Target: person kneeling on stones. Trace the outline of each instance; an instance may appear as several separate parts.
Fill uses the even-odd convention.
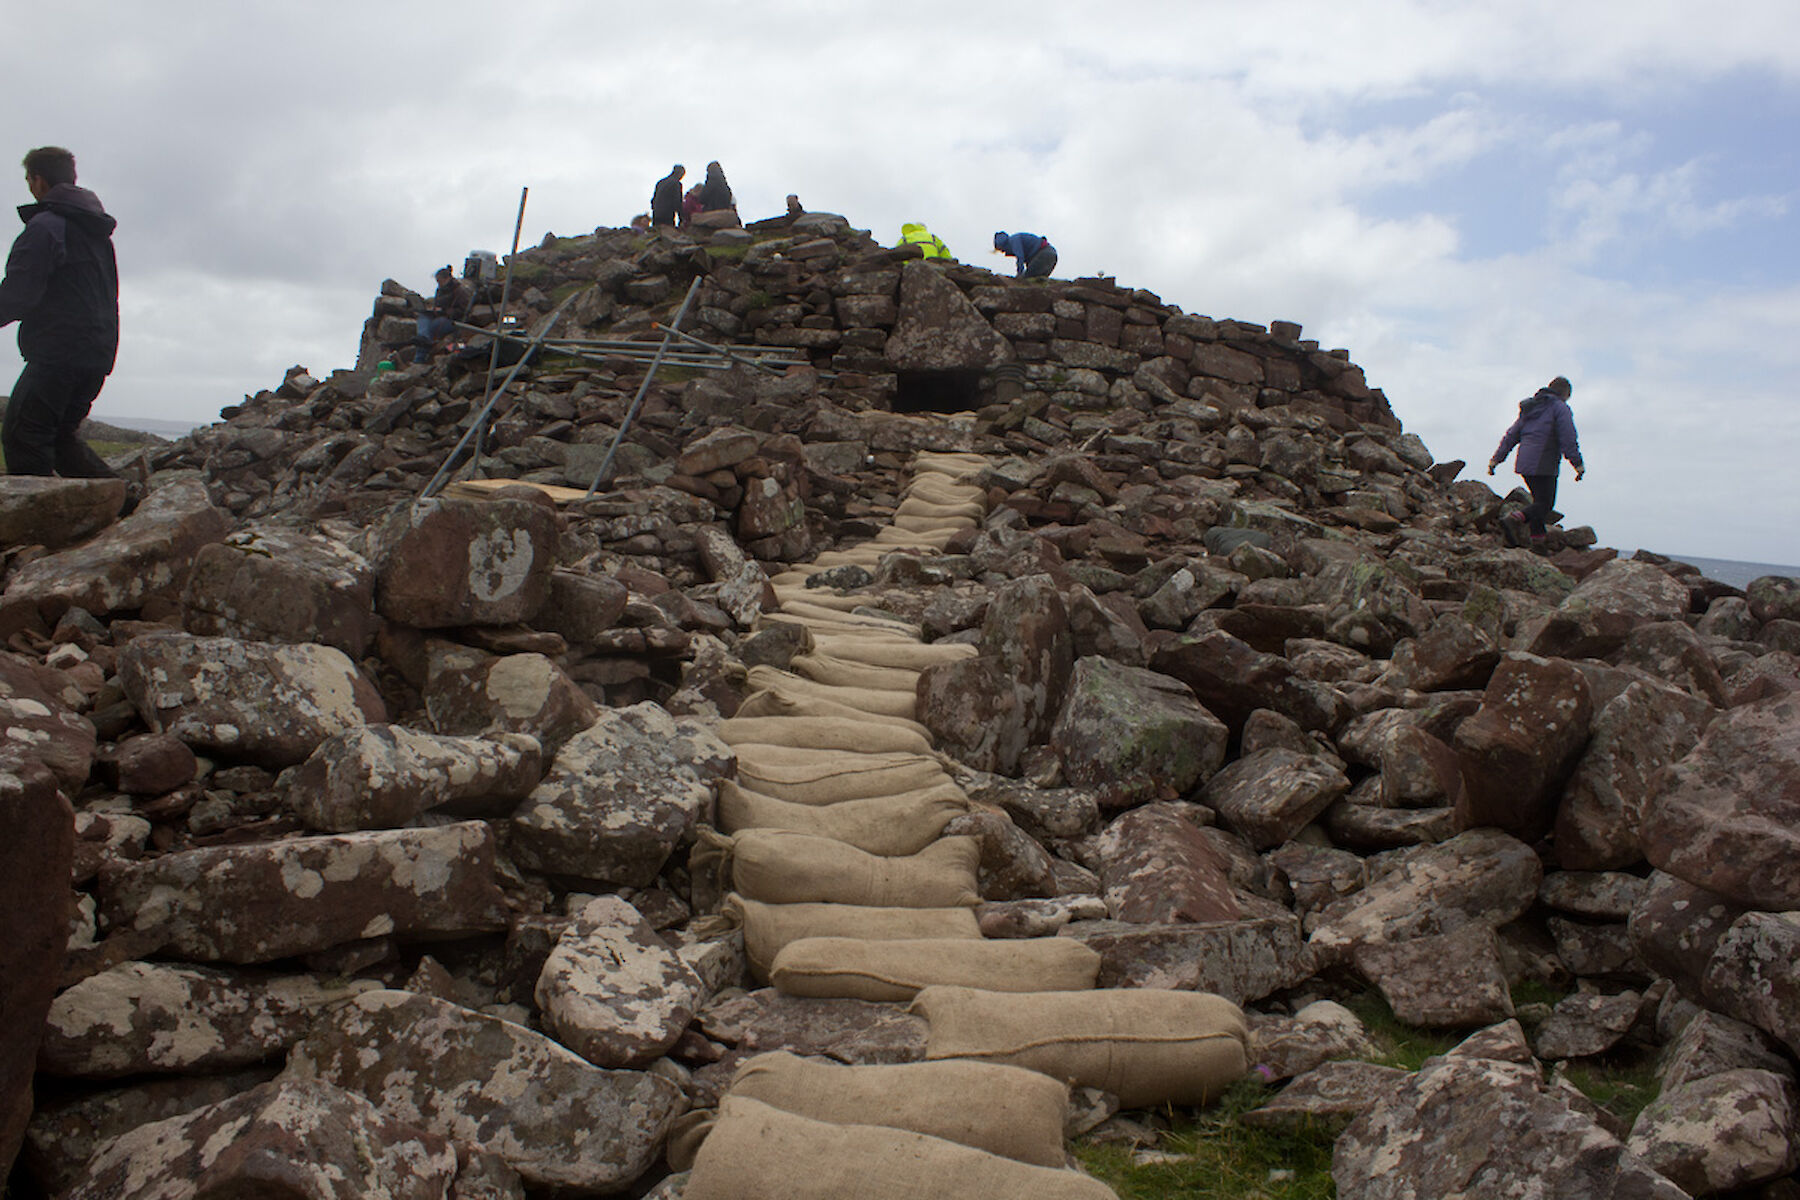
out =
[[[1516,445],[1515,470],[1524,480],[1533,502],[1520,510],[1508,514],[1507,520],[1527,524],[1532,549],[1544,548],[1547,536],[1546,523],[1555,503],[1560,460],[1565,458],[1574,469],[1576,481],[1583,479],[1585,469],[1568,400],[1573,388],[1567,378],[1558,376],[1519,405],[1519,415],[1506,432],[1487,467],[1491,477],[1508,452]]]
[[[1057,253],[1046,238],[1031,233],[998,231],[994,235],[993,244],[996,252],[1016,258],[1016,278],[1035,278],[1048,277],[1057,265]]]
[[[438,285],[430,305],[417,316],[417,329],[414,345],[414,363],[425,363],[429,361],[435,343],[453,332],[455,320],[466,320],[473,303],[473,294],[469,287],[456,277],[451,267],[447,265],[440,268],[435,275]]]

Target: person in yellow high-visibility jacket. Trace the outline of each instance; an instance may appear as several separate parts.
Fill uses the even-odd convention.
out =
[[[923,223],[905,223],[902,227],[900,239],[896,246],[917,245],[921,247],[922,257],[931,258],[953,259],[953,256],[943,241],[929,231]]]

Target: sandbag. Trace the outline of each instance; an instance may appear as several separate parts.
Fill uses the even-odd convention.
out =
[[[821,683],[797,674],[764,665],[750,667],[747,675],[748,687],[752,692],[764,690],[786,697],[816,699],[875,716],[901,718],[916,724],[917,697],[915,693],[853,687]]]
[[[879,642],[886,644],[910,646],[920,644],[920,637],[917,631],[894,628],[884,628],[866,624],[858,625],[827,617],[799,615],[766,611],[754,621],[754,629],[761,630],[775,624],[790,625],[805,633],[809,645],[816,644],[817,637],[824,636],[846,640]]]
[[[871,797],[824,805],[798,804],[759,794],[729,781],[720,782],[718,798],[718,826],[730,835],[750,829],[782,829],[835,840],[879,857],[911,855],[937,840],[947,822],[969,810],[969,802],[958,786],[951,782],[901,795]]]
[[[835,717],[760,716],[731,718],[719,724],[718,736],[729,746],[747,743],[825,750],[856,750],[878,753],[900,752],[917,755],[929,755],[932,749],[929,739],[914,729],[866,718],[846,719]]]
[[[843,595],[820,589],[789,585],[774,585],[774,591],[778,602],[784,604],[790,600],[816,607],[828,608],[841,613],[848,613],[857,608],[869,605],[877,598],[864,594],[849,594]]]
[[[937,938],[980,939],[982,935],[973,909],[965,907],[931,909],[909,908],[877,908],[836,904],[765,904],[737,895],[728,895],[720,908],[726,917],[743,929],[746,955],[754,980],[765,984],[774,959],[785,945],[805,937],[853,937],[871,940],[891,940]]]
[[[915,625],[894,619],[839,611],[805,600],[796,599],[782,602],[780,615],[796,619],[810,617],[815,619],[858,627],[884,630],[915,638],[921,637],[921,630]],[[912,536],[935,536],[931,535],[907,535]]]
[[[976,501],[960,502],[946,502],[921,494],[906,496],[894,511],[897,516],[965,517],[978,521],[986,515],[986,506]]]
[[[933,755],[905,752],[866,752],[859,750],[829,750],[749,743],[732,746],[737,762],[737,782],[748,790],[791,803],[821,805],[873,797],[900,795],[944,784],[951,778]]]
[[[915,697],[921,670],[872,665],[816,652],[794,656],[787,665],[790,671],[819,683],[836,686],[902,692]]]
[[[739,1066],[728,1094],[763,1103],[790,1113],[829,1123],[882,1125],[944,1139],[1018,1161],[1046,1167],[1061,1167],[1066,1160],[1063,1135],[1068,1103],[1067,1085],[1035,1072],[997,1064],[951,1061],[852,1066],[814,1061],[781,1051],[756,1055]]]
[[[891,527],[904,531],[928,534],[944,531],[954,531],[974,528],[978,522],[972,517],[962,516],[940,516],[924,514],[910,514],[897,511],[891,520]]]
[[[739,895],[769,904],[827,903],[873,907],[941,908],[979,904],[978,878],[980,843],[973,837],[945,837],[910,855],[882,857],[829,838],[780,829],[752,829],[726,836],[703,828],[697,832],[702,843],[693,858],[695,872],[721,870]]]
[[[683,1194],[685,1200],[960,1200],[1115,1200],[1117,1194],[1101,1182],[1076,1171],[1031,1165],[936,1137],[883,1126],[818,1121],[729,1093],[721,1101],[718,1118],[700,1146]]]
[[[926,727],[907,716],[872,712],[817,695],[818,687],[791,675],[778,682],[766,683],[741,701],[736,716],[744,719],[776,717],[793,718],[822,718],[865,723],[875,726],[910,730],[929,743],[930,734]]]
[[[1092,1086],[1115,1094],[1127,1109],[1168,1103],[1203,1105],[1247,1071],[1248,1030],[1241,1009],[1222,997],[1207,993],[1146,988],[1018,994],[936,985],[920,991],[908,1010],[930,1021],[926,1059],[966,1058],[1024,1066],[1080,1086]]]
[[[877,545],[895,548],[926,549],[941,551],[961,530],[944,530],[933,532],[916,532],[898,529],[890,525],[881,529],[872,540]]]
[[[786,994],[816,998],[850,998],[877,1001],[909,1001],[925,986],[947,985],[1015,993],[1093,990],[1102,960],[1100,953],[1068,937],[981,940],[977,941],[928,939],[869,942],[854,938],[807,938],[790,943],[773,959],[770,983]]]
[[[920,670],[932,666],[978,656],[979,650],[973,644],[948,642],[928,643],[895,639],[879,641],[832,631],[822,631],[814,636],[814,652],[849,661],[870,665]]]

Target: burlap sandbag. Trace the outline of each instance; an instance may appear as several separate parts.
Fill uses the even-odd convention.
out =
[[[982,936],[973,909],[964,907],[930,909],[908,908],[875,908],[837,904],[765,904],[737,895],[726,896],[721,912],[744,931],[746,957],[756,982],[766,983],[774,959],[785,945],[805,937],[852,937],[874,940],[942,938],[978,939]]]
[[[788,670],[822,684],[899,692],[915,696],[921,671],[917,669],[875,666],[816,652],[794,656],[788,663]]]
[[[768,716],[764,717],[735,717],[720,723],[717,734],[729,746],[752,743],[824,750],[858,750],[873,753],[899,752],[917,755],[930,755],[932,748],[929,740],[916,730],[885,722],[832,717]]]
[[[733,745],[739,785],[768,797],[799,804],[823,805],[864,798],[899,795],[945,784],[950,779],[937,757],[921,753],[826,750],[750,743]]]
[[[809,938],[789,943],[776,957],[769,972],[772,984],[786,994],[817,998],[850,998],[877,1001],[909,1001],[923,988],[940,984],[1000,992],[1035,992],[1093,990],[1102,960],[1097,951],[1066,937],[972,941],[929,939],[869,942],[854,938]]]
[[[769,691],[782,696],[820,700],[874,716],[901,718],[915,723],[917,700],[914,693],[821,683],[801,675],[765,665],[750,667],[746,676],[750,692]]]
[[[916,532],[899,529],[889,525],[880,530],[873,540],[877,545],[893,548],[926,549],[941,551],[961,530],[943,530],[931,532]]]
[[[813,694],[818,686],[789,675],[783,682],[760,687],[740,703],[736,716],[743,719],[766,718],[817,718],[864,723],[877,727],[907,730],[917,735],[929,745],[930,735],[926,727],[909,717],[871,712]]]
[[[898,639],[879,641],[841,633],[821,631],[814,636],[814,652],[853,662],[871,665],[919,670],[932,666],[978,656],[979,648],[969,643],[903,641]]]
[[[940,532],[974,528],[978,522],[972,517],[962,516],[942,516],[896,512],[891,522],[893,528],[910,532],[930,534]]]
[[[969,506],[982,507],[985,500],[985,492],[973,486],[951,482],[940,478],[926,478],[922,477],[907,486],[903,491],[903,502],[916,501],[944,506]]]
[[[830,1123],[880,1125],[937,1137],[1026,1163],[1059,1168],[1065,1163],[1063,1132],[1068,1102],[1067,1085],[1035,1072],[996,1064],[956,1061],[849,1066],[806,1059],[781,1050],[752,1057],[739,1067],[728,1094],[764,1103],[787,1112]]]
[[[783,829],[752,829],[730,836],[701,829],[700,839],[726,856],[733,889],[746,898],[772,904],[827,903],[873,907],[939,908],[976,905],[980,900],[977,882],[981,846],[975,837],[943,838],[910,855],[883,857],[835,840]],[[696,871],[704,869],[709,856],[696,851]]]
[[[851,624],[827,617],[793,615],[783,612],[765,612],[754,622],[754,628],[759,631],[775,625],[790,625],[805,635],[807,643],[812,646],[820,636],[845,640],[875,642],[903,646],[912,646],[920,643],[919,631]]]
[[[897,516],[965,517],[978,521],[985,516],[986,507],[978,502],[947,503],[921,494],[913,494],[902,500],[895,510]]]
[[[747,1098],[728,1095],[722,1099],[718,1119],[699,1148],[683,1197],[689,1200],[961,1200],[1117,1200],[1116,1193],[1099,1181],[1075,1171],[1031,1165],[935,1137],[883,1126],[816,1121]]]
[[[1028,1067],[1077,1085],[1095,1087],[1116,1094],[1127,1109],[1164,1104],[1204,1104],[1247,1071],[1248,1032],[1242,1010],[1224,998],[1206,993],[1147,988],[1017,994],[945,986],[922,989],[909,1009],[930,1021],[927,1059],[969,1058]]]
[[[811,600],[793,599],[781,604],[781,615],[793,618],[811,618],[863,628],[884,630],[915,638],[921,636],[921,630],[915,625],[891,618],[840,611],[822,606]],[[907,535],[923,537],[936,535]]]
[[[949,820],[968,811],[969,800],[953,782],[896,796],[869,797],[827,805],[798,804],[758,794],[729,781],[721,781],[718,797],[718,826],[727,834],[762,828],[788,830],[839,841],[876,856],[911,856],[936,840]]]
[[[778,603],[783,604],[792,601],[817,607],[828,608],[840,613],[848,613],[857,608],[869,605],[874,598],[867,595],[841,595],[820,589],[786,585],[773,585]]]

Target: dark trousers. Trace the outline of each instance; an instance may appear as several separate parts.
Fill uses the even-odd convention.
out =
[[[1543,537],[1546,533],[1546,520],[1553,510],[1557,492],[1558,476],[1552,475],[1528,475],[1523,477],[1533,502],[1522,510],[1533,537]]]
[[[1058,260],[1056,252],[1050,245],[1043,245],[1027,262],[1021,276],[1027,278],[1048,277],[1057,265]]]
[[[0,431],[0,444],[9,474],[82,478],[116,478],[116,474],[77,434],[77,428],[86,417],[105,380],[106,373],[28,362],[13,388]]]
[[[454,329],[454,324],[448,316],[423,314],[417,316],[414,348],[414,363],[429,363],[433,346],[436,341],[450,334]]]

